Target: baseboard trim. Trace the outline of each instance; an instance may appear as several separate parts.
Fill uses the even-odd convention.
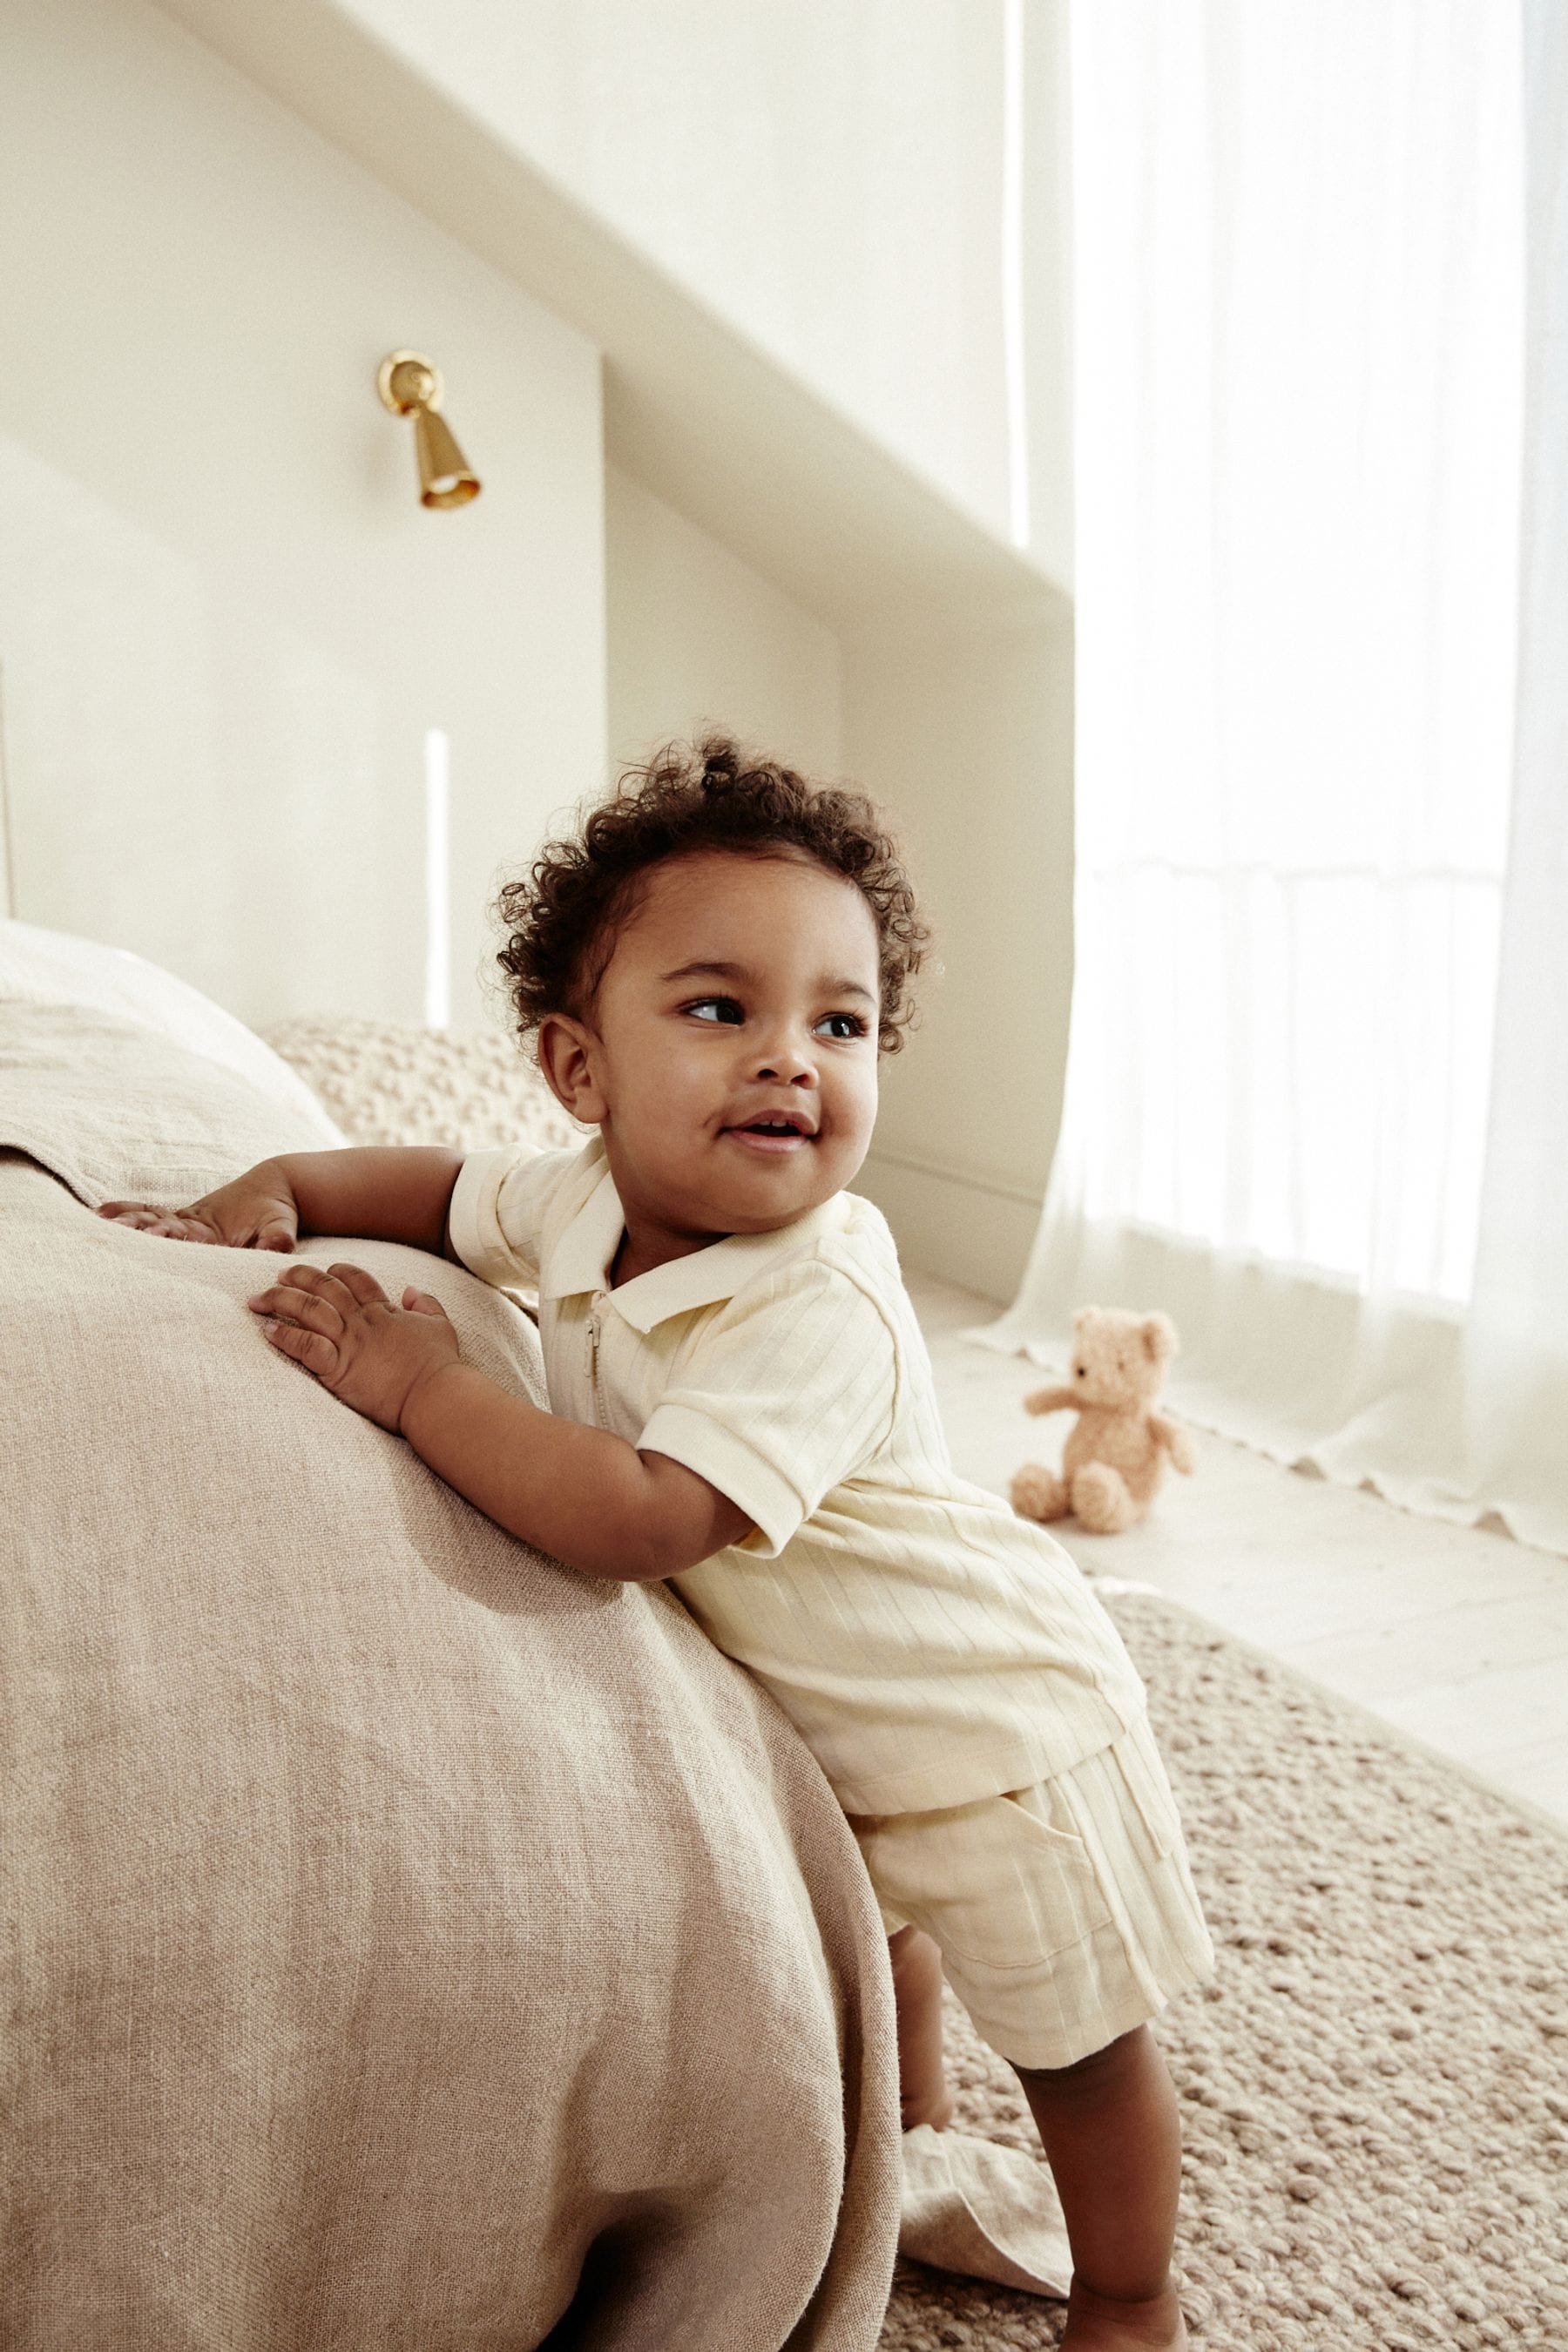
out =
[[[1010,1304],[1017,1292],[1038,1224],[1043,1195],[1020,1183],[953,1166],[894,1149],[877,1150],[869,1156],[853,1188],[876,1202],[888,1219],[906,1266],[973,1291],[1001,1305]]]

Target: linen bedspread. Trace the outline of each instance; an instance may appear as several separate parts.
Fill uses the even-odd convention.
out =
[[[331,1131],[146,1028],[92,1011],[0,1003],[0,1923],[6,1982],[0,2339],[17,2352],[458,2352],[578,2347],[599,2352],[858,2352],[877,2340],[899,2221],[899,2130],[885,1940],[846,1824],[814,1761],[772,1702],[704,1638],[666,1588],[595,1584],[531,1553],[443,1486],[402,1442],[350,1412],[267,1345],[244,1306],[275,1260],[150,1237],[90,1215],[102,1197],[188,1198],[272,1150],[317,1147]],[[364,1264],[395,1297],[412,1279],[441,1298],[472,1361],[521,1393],[542,1393],[528,1318],[460,1268],[391,1244],[310,1241],[301,1256]]]

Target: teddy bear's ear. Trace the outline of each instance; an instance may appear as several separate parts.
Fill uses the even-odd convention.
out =
[[[1178,1339],[1175,1328],[1170,1318],[1163,1312],[1155,1312],[1144,1318],[1141,1328],[1142,1344],[1151,1360],[1159,1363],[1166,1361],[1177,1352]]]
[[[1100,1309],[1093,1306],[1084,1306],[1076,1310],[1073,1317],[1074,1330],[1080,1332],[1091,1326],[1100,1313]]]

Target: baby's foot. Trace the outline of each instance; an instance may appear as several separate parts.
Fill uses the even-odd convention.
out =
[[[1096,2294],[1074,2278],[1069,2290],[1068,2324],[1060,2342],[1059,2352],[1186,2352],[1188,2338],[1174,2286],[1157,2296],[1142,2302],[1126,2302]]]

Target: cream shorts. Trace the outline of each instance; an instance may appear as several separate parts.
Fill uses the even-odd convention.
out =
[[[1027,2068],[1059,2068],[1088,2055],[1159,2013],[1175,1995],[1213,1977],[1215,1954],[1194,1885],[1174,1798],[1145,1717],[1107,1748],[1051,1780],[938,1811],[850,1818],[890,1934],[908,1923],[928,1931],[941,1948],[946,1975],[984,2042],[1012,2063]]]

